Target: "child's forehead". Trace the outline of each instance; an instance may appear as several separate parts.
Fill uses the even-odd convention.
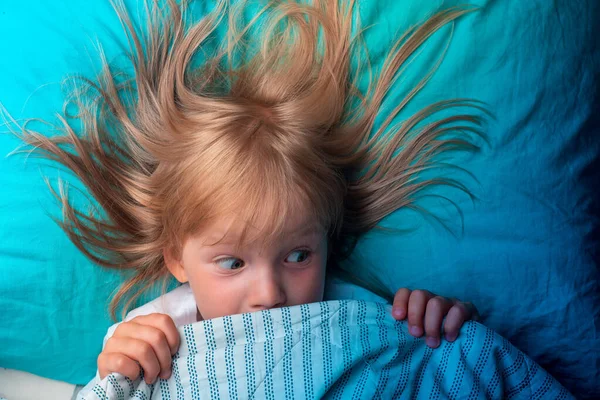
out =
[[[265,179],[264,174],[259,181],[250,178],[201,190],[197,186],[197,195],[189,196],[190,201],[186,208],[189,211],[183,220],[186,225],[181,229],[183,244],[190,238],[199,244],[212,245],[223,243],[233,244],[239,247],[248,245],[266,248],[278,243],[283,244],[282,240],[291,240],[299,236],[307,236],[313,233],[328,234],[330,229],[331,221],[329,204],[323,198],[307,193],[308,189],[289,180]]]
[[[326,231],[312,213],[304,212],[299,209],[283,221],[275,232],[267,227],[271,227],[270,224],[259,226],[245,220],[238,215],[234,214],[224,215],[214,219],[195,236],[207,244],[222,243],[235,244],[239,244],[244,241],[259,241],[263,239],[267,239],[272,236],[278,236],[300,238],[317,235],[321,235]]]

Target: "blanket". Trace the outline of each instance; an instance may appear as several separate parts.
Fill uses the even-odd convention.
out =
[[[493,331],[476,322],[467,322],[462,328],[458,339],[452,343],[445,341],[436,350],[427,347],[423,338],[415,338],[408,334],[407,322],[392,319],[390,305],[361,301],[330,301],[211,319],[180,327],[181,345],[173,360],[173,373],[169,379],[146,385],[141,377],[134,381],[114,373],[99,381],[93,381],[79,393],[78,399],[313,399],[321,398],[332,399],[429,399],[452,398],[567,399],[574,398],[557,381],[527,356]]]

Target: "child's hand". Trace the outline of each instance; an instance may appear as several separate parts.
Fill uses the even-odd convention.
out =
[[[177,352],[179,345],[179,334],[171,317],[167,315],[157,313],[138,317],[130,321],[121,323],[116,329],[113,335],[107,341],[104,348],[97,361],[99,374],[101,379],[111,373],[116,372],[135,380],[140,374],[140,366],[144,372],[144,380],[149,384],[154,382],[157,377],[167,379],[171,374],[171,367],[172,355]]]
[[[424,290],[418,290],[412,291],[403,287],[395,295],[393,303],[392,315],[398,320],[404,320],[408,315],[409,331],[414,337],[421,337],[425,332],[427,345],[432,348],[437,348],[440,344],[440,338],[442,323],[445,316],[444,328],[445,338],[451,342],[455,340],[464,322],[471,319],[478,320],[479,316],[476,308],[470,303],[465,303],[460,301],[439,296]]]

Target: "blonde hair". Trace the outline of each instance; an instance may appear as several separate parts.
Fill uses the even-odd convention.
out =
[[[114,4],[130,42],[133,76],[110,65],[102,53],[103,70],[95,82],[83,78],[68,102],[78,113],[61,117],[60,135],[47,137],[24,126],[20,136],[40,154],[65,165],[78,176],[101,208],[87,215],[70,204],[65,189],[57,194],[64,212],[60,224],[74,244],[94,262],[106,267],[133,271],[110,303],[111,316],[123,304],[123,315],[139,295],[153,283],[169,276],[162,257],[165,247],[180,251],[184,239],[224,212],[236,210],[242,219],[274,239],[297,205],[307,206],[329,233],[333,258],[348,255],[357,239],[398,208],[413,207],[418,193],[425,187],[441,184],[465,187],[449,179],[418,179],[420,173],[435,166],[434,157],[445,150],[476,148],[466,137],[451,134],[462,130],[478,134],[479,116],[464,113],[436,119],[435,114],[458,107],[479,107],[468,100],[439,101],[398,124],[393,120],[429,79],[433,70],[393,109],[374,133],[375,119],[388,92],[397,79],[399,70],[433,33],[474,9],[459,7],[441,11],[404,34],[393,45],[378,76],[363,94],[359,89],[360,70],[351,75],[351,57],[363,43],[361,33],[351,34],[356,1],[313,0],[311,5],[290,1],[271,1],[255,13],[256,17],[242,27],[238,26],[246,1],[234,9],[224,0],[219,0],[214,10],[197,23],[188,24],[186,7],[169,0],[164,8],[153,1],[147,10],[149,31],[139,35],[121,2]],[[229,24],[222,46],[211,53],[207,50],[225,16]],[[80,131],[71,120],[80,121]]]

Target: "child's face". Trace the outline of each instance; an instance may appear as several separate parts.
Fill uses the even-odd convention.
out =
[[[207,319],[248,312],[321,301],[323,296],[327,255],[327,233],[305,213],[299,212],[288,224],[283,235],[266,248],[251,245],[235,246],[244,227],[231,218],[223,218],[202,233],[185,241],[182,252],[181,260],[174,260],[165,253],[165,260],[170,270],[179,281],[189,283],[194,294],[198,309],[203,319]]]

